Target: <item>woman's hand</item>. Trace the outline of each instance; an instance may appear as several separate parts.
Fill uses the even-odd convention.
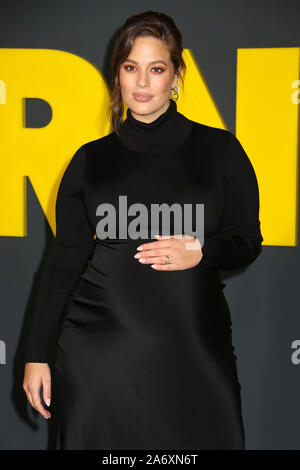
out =
[[[41,384],[43,387],[43,400],[49,407],[51,398],[51,376],[50,369],[48,363],[41,363],[27,362],[25,365],[24,377],[23,384],[23,388],[26,394],[28,400],[32,407],[35,409],[43,416],[47,419],[51,417],[51,413],[45,409],[41,402],[40,395],[40,390]]]
[[[177,238],[173,235],[159,236],[155,236],[158,240],[153,242],[145,243],[136,248],[139,252],[134,256],[143,264],[151,264],[153,269],[164,271],[183,270],[191,268],[197,265],[201,260],[203,256],[200,241],[196,238],[184,234]],[[170,263],[165,264],[165,258],[168,255],[170,259]]]

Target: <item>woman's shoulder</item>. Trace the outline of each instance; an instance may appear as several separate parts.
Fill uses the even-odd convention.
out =
[[[192,124],[193,125],[195,134],[196,134],[202,137],[204,136],[208,138],[220,140],[226,141],[225,140],[234,137],[234,135],[231,131],[224,128],[221,128],[213,126],[189,119]]]
[[[200,146],[205,145],[209,145],[209,148],[221,149],[222,150],[228,149],[229,150],[233,147],[240,146],[240,142],[233,132],[227,129],[213,126],[189,119],[192,124],[193,128],[193,137]]]
[[[73,153],[73,155],[69,161],[64,173],[65,180],[69,174],[73,177],[82,177],[90,166],[93,166],[95,161],[100,161],[99,155],[106,155],[110,154],[107,151],[112,138],[112,132],[100,138],[85,142],[78,146],[76,150]]]
[[[110,145],[113,139],[113,132],[111,132],[102,137],[86,142],[79,148],[86,153],[90,153],[91,152],[101,150],[99,149],[104,148],[109,145]]]

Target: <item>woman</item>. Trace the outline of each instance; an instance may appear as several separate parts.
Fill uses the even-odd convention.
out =
[[[75,153],[62,178],[56,204],[57,232],[44,270],[36,306],[35,319],[25,356],[24,390],[31,405],[46,418],[52,414],[41,403],[39,392],[43,385],[43,401],[52,398],[51,406],[60,423],[56,449],[244,449],[245,445],[236,360],[231,340],[230,314],[219,275],[220,270],[230,270],[251,264],[261,252],[262,235],[260,231],[258,186],[254,170],[240,143],[231,132],[192,121],[177,111],[178,81],[185,67],[182,55],[182,38],[173,20],[163,13],[146,12],[127,19],[117,35],[112,64],[113,76],[111,106],[112,132],[104,137],[85,144]],[[178,217],[164,237],[159,239],[166,216],[158,223],[142,217],[137,220],[136,207],[145,208],[151,213],[156,204],[165,204],[169,208],[175,203],[184,208],[184,204],[205,204],[204,246],[194,234],[176,230]],[[122,123],[123,102],[128,106],[127,117]],[[50,362],[55,354],[51,387]],[[106,227],[111,235],[105,238]],[[124,237],[124,219],[127,230]],[[139,229],[142,236],[135,236]],[[196,220],[193,210],[193,225]]]

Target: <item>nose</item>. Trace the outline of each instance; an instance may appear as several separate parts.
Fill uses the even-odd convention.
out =
[[[140,70],[137,75],[137,86],[142,87],[143,87],[147,86],[149,79],[148,80],[148,75],[146,70]]]

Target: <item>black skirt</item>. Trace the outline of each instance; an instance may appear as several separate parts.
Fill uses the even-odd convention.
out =
[[[56,449],[200,449],[244,449],[245,445],[240,396],[240,386],[237,375],[236,358],[232,344],[230,312],[223,291],[225,285],[221,282],[217,271],[199,269],[199,265],[192,269],[172,271],[157,271],[133,258],[140,240],[98,240],[91,260],[66,300],[52,376],[53,400],[59,424]]]

